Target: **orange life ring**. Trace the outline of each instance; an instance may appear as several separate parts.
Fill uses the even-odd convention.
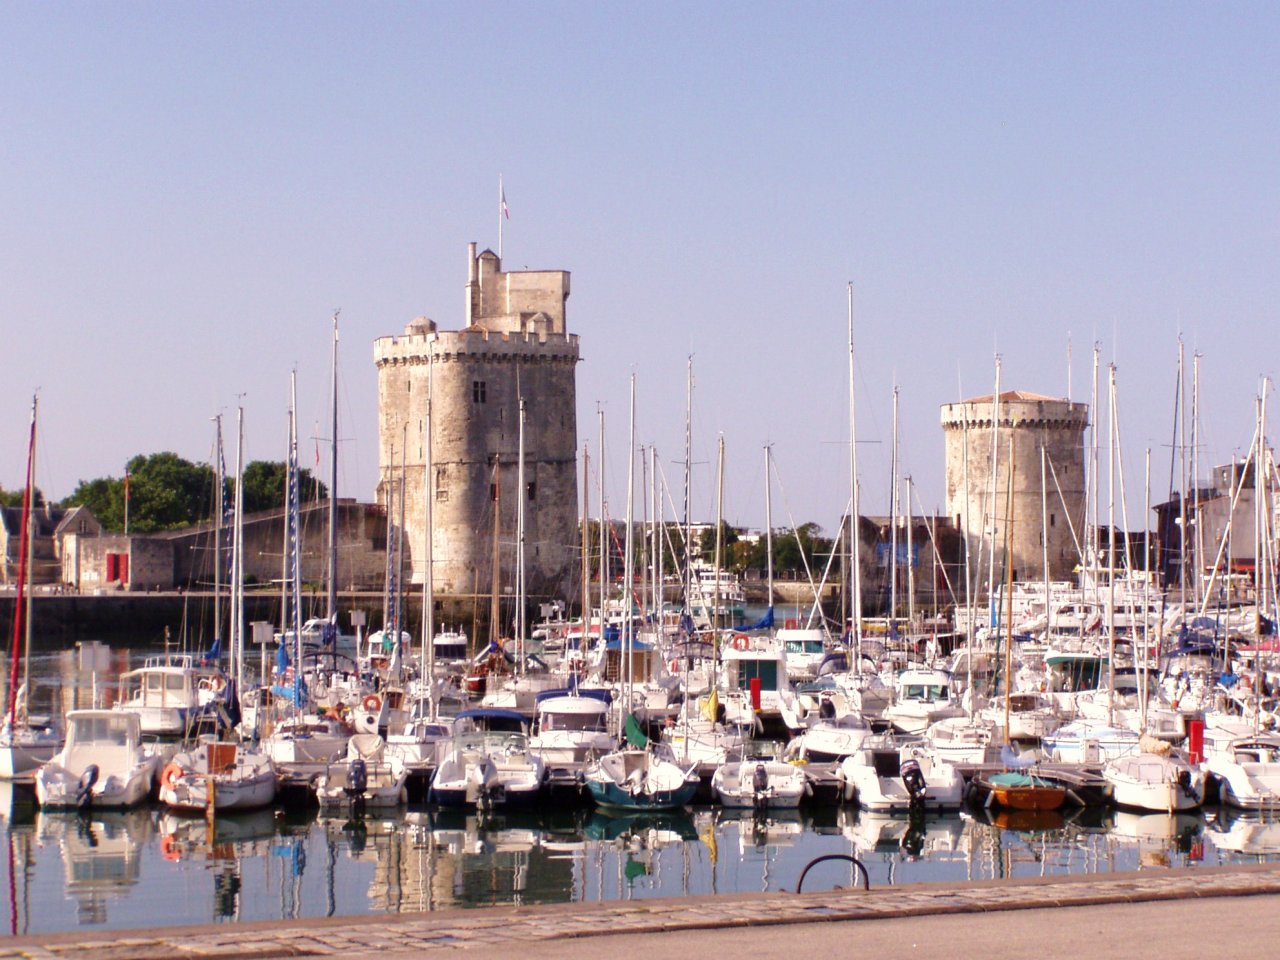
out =
[[[167,861],[179,861],[181,858],[181,852],[177,843],[176,836],[172,834],[163,834],[161,837],[160,846],[162,857]]]
[[[744,651],[748,649],[750,642],[749,636],[743,634],[736,634],[732,639],[732,648],[739,651]]]
[[[382,699],[376,694],[371,693],[365,696],[362,701],[362,708],[367,712],[372,713],[376,713],[380,711],[382,706]]]
[[[160,783],[162,787],[171,790],[175,789],[177,781],[185,774],[183,770],[177,763],[171,762],[164,767],[160,777]]]

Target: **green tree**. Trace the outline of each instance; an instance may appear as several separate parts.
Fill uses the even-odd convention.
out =
[[[8,491],[0,486],[0,506],[21,508],[23,504],[24,490]],[[33,491],[33,505],[38,506],[44,505],[45,499],[41,490],[37,486]]]
[[[701,559],[707,562],[714,562],[717,536],[714,529],[705,533],[701,539]],[[722,558],[728,557],[728,548],[738,542],[738,535],[728,523],[722,520],[720,526],[722,546],[724,550]]]
[[[273,461],[253,461],[245,467],[243,476],[244,488],[244,509],[246,513],[280,508],[285,505],[287,464]],[[308,469],[299,469],[299,484],[300,498],[303,503],[327,498],[327,488],[312,476]]]
[[[793,532],[775,537],[773,550],[774,566],[776,572],[793,574],[803,572],[806,557],[811,571],[815,566],[815,557],[821,557],[819,564],[825,563],[825,557],[830,552],[831,540],[819,536],[821,528],[818,524],[810,522],[801,525]]]
[[[88,508],[103,525],[104,529],[112,531],[121,531],[124,525],[124,492],[123,481],[118,478],[99,478],[92,480],[81,480],[73,492],[59,504],[65,508],[77,505],[82,505]]]
[[[128,511],[130,532],[144,533],[183,527],[209,519],[213,510],[214,471],[208,466],[194,464],[170,451],[148,455],[137,455],[128,462]],[[122,478],[107,477],[81,482],[61,506],[83,505],[88,507],[108,530],[123,531],[125,514],[125,484]]]

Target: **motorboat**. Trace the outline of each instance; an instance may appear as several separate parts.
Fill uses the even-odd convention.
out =
[[[1112,797],[1117,806],[1146,811],[1173,813],[1196,809],[1204,802],[1205,774],[1198,765],[1194,766],[1165,742],[1144,736],[1138,752],[1119,757],[1106,763],[1101,775],[1112,786]]]
[[[888,735],[878,735],[867,740],[859,751],[843,761],[840,768],[846,784],[846,798],[866,810],[884,813],[959,809],[963,801],[964,781],[956,767],[943,759],[922,742],[902,743]]]
[[[549,691],[538,697],[536,705],[537,731],[530,739],[530,747],[548,764],[579,764],[590,758],[610,752],[617,748],[617,739],[608,730],[609,698],[574,694],[563,691]]]
[[[74,710],[67,713],[67,736],[65,746],[35,774],[37,798],[42,807],[113,807],[126,808],[143,802],[150,794],[160,756],[143,746],[139,717],[135,713],[112,710]]]
[[[1210,796],[1215,795],[1223,806],[1253,811],[1280,811],[1280,736],[1273,734],[1261,734],[1233,741],[1223,749],[1210,753],[1204,764]]]
[[[1102,764],[1138,751],[1140,735],[1134,730],[1086,720],[1078,719],[1059,728],[1051,734],[1042,738],[1043,751],[1049,760],[1060,763]]]
[[[315,792],[321,810],[394,807],[407,801],[407,768],[399,756],[387,753],[385,740],[377,734],[362,733],[353,736],[349,739],[345,759],[327,765],[314,781]]]
[[[896,676],[894,702],[884,710],[883,716],[898,732],[915,736],[923,735],[930,725],[940,720],[963,715],[963,708],[953,696],[952,677],[950,673],[942,669],[910,668]]]
[[[530,722],[520,714],[512,711],[489,708],[479,708],[460,712],[454,720],[451,744],[433,776],[430,787],[430,798],[443,806],[475,806],[486,809],[531,804],[541,793],[546,777],[546,768],[542,758],[530,749],[528,733]]]
[[[227,685],[227,679],[219,670],[197,667],[190,656],[160,656],[146,659],[143,667],[122,674],[120,681],[124,693],[113,709],[138,714],[142,734],[176,737],[184,736],[201,713],[212,710],[214,701],[221,700]]]
[[[163,768],[159,780],[159,799],[164,805],[177,809],[205,813],[212,806],[215,811],[250,810],[269,805],[274,799],[276,792],[276,771],[268,755],[240,744],[206,738],[192,749],[176,753]]]
[[[987,762],[995,735],[995,724],[979,716],[963,716],[949,717],[932,723],[926,732],[926,738],[937,757],[952,763],[981,764]]]
[[[595,802],[600,806],[635,811],[666,810],[680,808],[691,802],[700,782],[694,767],[686,769],[650,747],[630,747],[609,753],[588,765],[585,774],[585,782]]]
[[[711,786],[725,808],[777,809],[792,809],[799,806],[802,800],[811,793],[803,768],[773,757],[744,757],[726,763],[717,768],[712,777]]]

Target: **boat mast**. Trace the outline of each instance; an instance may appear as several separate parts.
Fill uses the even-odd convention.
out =
[[[326,617],[336,630],[337,620],[338,536],[337,513],[338,424],[338,346],[339,342],[338,311],[334,311],[333,317],[331,373],[331,389],[332,393],[330,429],[331,433],[329,475],[327,592]],[[429,487],[423,488],[429,492]]]
[[[721,573],[723,558],[723,501],[724,479],[724,456],[725,450],[723,432],[718,435],[716,516],[716,532],[714,569],[716,578],[713,598],[713,635],[718,637],[720,628],[721,601]]]
[[[499,542],[501,497],[500,474],[500,454],[495,453],[494,457],[493,484],[494,519],[492,541],[491,574],[490,629],[490,644],[496,644],[501,636],[500,627],[500,603],[499,598],[500,576],[500,549]]]
[[[288,502],[288,525],[290,544],[289,557],[295,654],[294,665],[294,689],[292,699],[295,711],[301,712],[302,666],[302,615],[301,566],[299,533],[300,495],[296,416],[296,370],[291,373],[291,389],[289,427]]]
[[[1109,439],[1108,470],[1109,477],[1108,490],[1108,595],[1107,608],[1108,654],[1108,724],[1114,724],[1115,635],[1115,573],[1116,569],[1115,554],[1116,547],[1115,526],[1115,490],[1116,432],[1117,428],[1115,391],[1116,385],[1116,366],[1112,362],[1108,365],[1109,377]]]
[[[889,561],[890,581],[889,615],[888,632],[891,639],[897,636],[897,626],[896,622],[897,606],[898,569],[897,562],[899,493],[898,474],[898,424],[899,388],[895,383],[893,387],[890,470],[890,557]]]
[[[600,451],[598,469],[598,491],[600,504],[599,517],[600,549],[600,581],[599,598],[600,640],[603,645],[606,639],[607,599],[609,572],[609,537],[606,530],[605,481],[605,419],[603,407],[598,407],[598,445]],[[602,646],[602,650],[608,649]]]
[[[913,480],[910,474],[904,478],[906,490],[906,517],[907,581],[908,630],[914,629],[915,619],[915,611],[914,538],[912,508]]]
[[[396,562],[397,566],[395,583],[396,591],[394,600],[395,608],[395,632],[393,638],[392,656],[388,662],[397,665],[397,671],[403,670],[401,643],[404,614],[404,562],[404,542],[406,503],[409,422],[406,418],[403,428],[403,450],[401,464],[398,508],[399,512],[396,536]]]
[[[1005,564],[1006,568],[1005,605],[1006,609],[1004,626],[1006,635],[1004,658],[1005,708],[1005,728],[1007,740],[1011,717],[1011,695],[1013,686],[1012,665],[1013,621],[1013,581],[1014,565],[1013,554],[1014,500],[1015,464],[1012,430],[1008,439],[1009,454],[1009,464],[1008,487],[1006,495],[1006,511]],[[970,651],[970,661],[972,664],[972,651]]]
[[[691,489],[691,428],[693,380],[692,367],[692,355],[687,358],[685,449],[684,472],[683,525],[683,593],[686,612],[690,611],[691,575],[691,562],[692,558],[690,505]],[[702,604],[705,613],[705,600]],[[701,600],[701,589],[699,593]]]
[[[847,287],[848,311],[848,430],[850,498],[848,547],[849,553],[851,612],[852,619],[851,630],[854,643],[856,671],[860,674],[862,638],[862,606],[860,564],[860,520],[856,423],[855,354],[853,301],[853,282],[849,281]]]
[[[633,545],[634,480],[635,456],[635,374],[631,373],[630,381],[629,432],[627,476],[625,547],[622,599],[625,619],[623,642],[627,691],[626,702],[631,705],[634,686],[633,654],[634,638],[634,621],[632,605],[632,588],[634,572]]]
[[[579,650],[585,652],[589,639],[589,622],[590,590],[589,586],[590,570],[590,542],[589,505],[590,482],[589,475],[589,456],[587,444],[583,444],[583,498],[581,528],[582,556],[581,573],[581,591],[580,600],[582,627],[582,633],[579,639]]]
[[[774,574],[772,552],[773,546],[772,527],[771,492],[771,446],[766,444],[764,448],[765,460],[765,476],[766,542],[767,600],[767,609],[772,612],[774,602],[773,581]]]
[[[996,569],[995,531],[998,506],[997,497],[998,475],[998,442],[1002,358],[998,353],[995,358],[995,384],[992,399],[991,440],[991,471],[990,514],[992,527],[992,541],[991,554],[988,569],[988,594],[989,622],[993,628],[998,624],[998,611],[996,605],[995,583]]]
[[[222,542],[222,524],[224,509],[224,475],[222,417],[220,413],[213,418],[215,423],[215,444],[214,459],[215,481],[213,565],[214,571],[214,600],[213,605],[215,642],[222,638],[221,582]]]
[[[518,402],[518,449],[516,495],[516,606],[515,617],[516,643],[519,660],[519,671],[521,675],[525,674],[527,657],[525,612],[526,596],[525,569],[525,506],[527,495],[525,472],[524,434],[526,410],[524,397],[520,396]]]
[[[237,431],[236,482],[233,504],[233,514],[231,584],[232,621],[231,630],[237,696],[243,691],[244,634],[243,629],[244,619],[243,584],[244,580],[243,537],[243,405],[237,407]]]
[[[8,697],[7,712],[9,729],[14,729],[17,717],[18,672],[24,608],[24,599],[28,593],[27,581],[30,575],[30,523],[33,507],[33,477],[36,443],[37,397],[33,395],[31,411],[29,442],[19,541],[19,565],[14,612],[14,625],[12,643],[10,681],[7,690]]]
[[[432,423],[434,334],[428,346],[428,358],[427,373],[428,379],[425,417],[423,422],[424,438],[424,470],[423,491],[425,522],[423,601],[423,646],[422,659],[427,665],[426,671],[428,690],[430,720],[435,721],[437,706],[435,683],[434,624],[434,571],[433,567],[434,535],[434,500],[435,492],[433,478],[434,470],[432,444],[433,440]]]

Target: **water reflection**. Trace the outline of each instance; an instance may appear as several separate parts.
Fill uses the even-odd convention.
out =
[[[828,853],[853,853],[866,864],[873,887],[929,881],[994,879],[1280,859],[1280,821],[1223,812],[1172,816],[1096,811],[1052,815],[968,815],[917,819],[860,814],[848,808],[763,815],[710,808],[656,815],[614,816],[586,809],[489,815],[412,809],[383,817],[319,817],[316,812],[258,811],[206,821],[145,808],[124,813],[43,813],[13,789],[0,784],[0,824],[7,846],[10,932],[52,931],[82,925],[129,926],[421,911],[495,904],[570,902],[792,889],[806,862]],[[849,885],[855,878],[845,864],[816,870],[806,889]]]

